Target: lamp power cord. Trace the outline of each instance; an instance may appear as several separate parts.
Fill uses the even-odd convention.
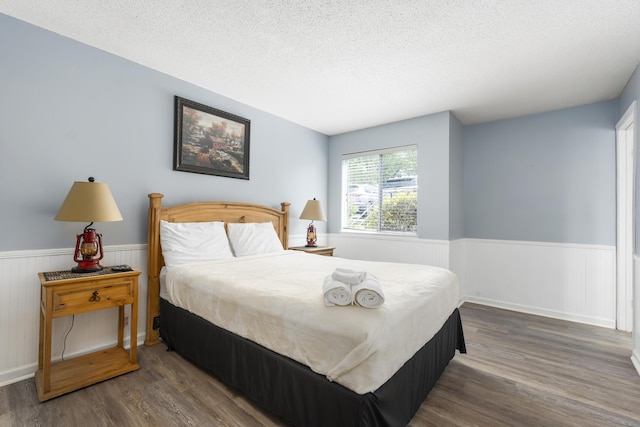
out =
[[[70,333],[73,328],[75,319],[75,315],[76,314],[72,315],[72,319],[71,324],[66,334],[65,335],[63,342],[63,347],[62,351],[61,360],[64,361],[64,355],[66,347],[67,339]]]

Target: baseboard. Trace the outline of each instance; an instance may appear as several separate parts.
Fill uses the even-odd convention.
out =
[[[19,382],[33,377],[38,368],[38,363],[30,363],[30,364],[8,371],[0,373],[0,387]],[[67,355],[64,359],[69,359],[102,350],[114,347],[118,343],[115,341],[108,343],[89,349]],[[137,336],[138,347],[144,344],[146,333],[140,331]],[[124,347],[129,350],[130,347],[130,340],[126,337],[124,340]],[[51,362],[59,362],[61,358],[57,358]]]
[[[465,302],[473,303],[513,311],[539,316],[552,318],[603,327],[615,329],[615,322],[610,319],[604,319],[556,311],[506,302],[471,296],[464,296],[461,301],[461,305]]]
[[[631,360],[638,374],[640,375],[640,351],[639,349],[635,349],[632,353]]]

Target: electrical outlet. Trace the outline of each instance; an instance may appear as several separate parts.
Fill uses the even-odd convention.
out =
[[[124,325],[127,326],[129,325],[129,317],[127,314],[124,318]]]

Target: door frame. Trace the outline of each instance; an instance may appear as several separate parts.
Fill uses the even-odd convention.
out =
[[[635,213],[636,137],[635,132],[637,101],[633,102],[616,125],[617,203],[616,210],[617,214],[616,267],[616,328],[625,331],[633,331],[633,289],[634,271],[633,262],[635,235]]]

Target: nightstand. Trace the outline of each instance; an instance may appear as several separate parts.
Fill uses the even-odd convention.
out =
[[[44,272],[38,273],[41,286],[38,370],[35,375],[36,384],[39,400],[44,401],[116,376],[139,369],[137,361],[137,324],[138,276],[142,273],[137,270],[117,272],[105,266],[102,270],[92,273],[74,273],[70,271]],[[52,319],[56,318],[114,307],[118,307],[118,333],[117,346],[55,363],[51,363],[51,349]],[[125,305],[130,305],[130,347],[128,351],[124,348]]]
[[[289,247],[290,250],[296,250],[319,255],[329,256],[333,256],[333,252],[336,247],[324,246],[311,247],[301,246],[296,247]]]

